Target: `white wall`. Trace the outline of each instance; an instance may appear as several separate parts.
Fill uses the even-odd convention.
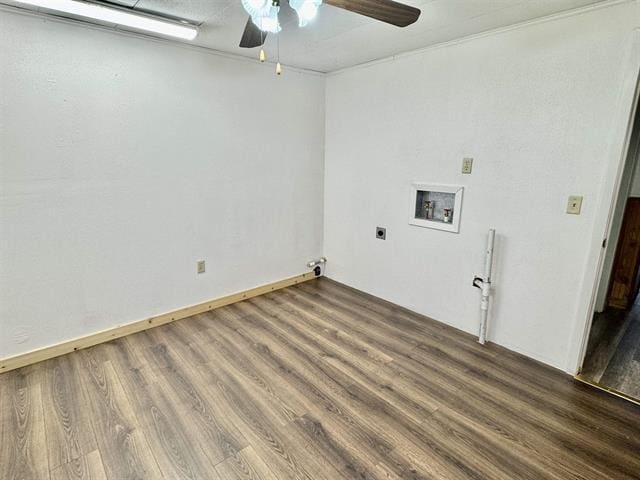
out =
[[[325,249],[330,277],[473,333],[478,332],[479,292],[470,286],[473,275],[482,273],[485,236],[489,226],[497,229],[494,300],[489,329],[489,339],[559,368],[568,368],[568,353],[578,314],[583,278],[595,260],[588,258],[599,205],[609,170],[611,128],[618,113],[624,58],[633,28],[640,25],[640,5],[633,2],[520,28],[345,71],[328,78],[325,160]],[[460,235],[421,228],[407,224],[410,181],[465,185]],[[585,196],[581,216],[565,215],[567,195]],[[462,157],[475,157],[473,175],[460,175]],[[387,226],[387,241],[375,239],[375,226]]]
[[[270,66],[225,58],[174,45],[13,13],[0,11],[0,357],[9,356],[307,271],[304,263],[322,253],[324,78],[288,70],[278,79]],[[207,261],[207,273],[196,276],[196,260]]]
[[[327,81],[326,120],[323,77],[290,70],[277,79],[269,66],[217,56],[182,47],[29,16],[0,11],[0,357],[13,355],[300,273],[308,259],[327,254],[329,276],[475,334],[478,320],[478,292],[469,285],[473,275],[482,272],[484,235],[489,226],[497,229],[495,300],[491,310],[490,340],[564,369],[583,276],[588,272],[588,239],[594,236],[596,205],[603,201],[603,186],[612,174],[607,157],[623,58],[631,29],[640,25],[640,6],[638,1],[566,18],[534,24],[330,76]],[[408,226],[408,185],[412,180],[466,186],[460,235]],[[582,216],[564,214],[567,194],[585,195]],[[476,158],[472,176],[459,174],[463,156]],[[388,227],[387,241],[373,238],[375,225]],[[322,244],[323,170],[325,181],[325,248]],[[195,275],[195,261],[207,260],[207,274]]]

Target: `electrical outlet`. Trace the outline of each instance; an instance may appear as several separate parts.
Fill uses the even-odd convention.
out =
[[[573,195],[568,197],[568,201],[567,206],[566,213],[569,214],[579,215],[581,211],[581,207],[583,198],[582,196],[577,196]]]
[[[472,172],[473,158],[463,158],[462,166],[462,170],[461,173],[464,174],[471,174]]]
[[[199,260],[201,261],[197,261],[197,273],[200,274],[205,273],[205,261],[203,260]]]
[[[386,228],[382,227],[376,227],[376,237],[377,239],[386,240]]]

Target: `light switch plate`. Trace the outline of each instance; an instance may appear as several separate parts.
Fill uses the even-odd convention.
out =
[[[568,201],[567,206],[566,213],[569,214],[579,215],[581,211],[581,207],[583,198],[582,196],[577,196],[573,195],[568,197]]]
[[[473,158],[463,158],[462,167],[462,174],[471,174],[472,172]]]
[[[200,274],[205,273],[205,261],[203,260],[199,260],[201,261],[197,261],[197,273]]]

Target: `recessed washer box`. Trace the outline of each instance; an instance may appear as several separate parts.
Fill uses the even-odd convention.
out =
[[[431,184],[418,182],[412,182],[411,187],[411,194],[409,210],[409,224],[416,226],[441,230],[455,233],[459,233],[462,201],[464,187],[460,186]]]

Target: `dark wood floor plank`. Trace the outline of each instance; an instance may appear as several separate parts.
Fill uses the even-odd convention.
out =
[[[300,343],[299,341],[298,343]],[[370,410],[370,409],[369,408],[369,410]]]
[[[414,429],[418,426],[400,410],[365,387],[356,384],[352,378],[325,362],[316,360],[313,368],[320,372],[317,378],[323,378],[323,383],[330,386],[328,391],[332,392],[334,403],[338,405],[340,411],[348,411],[352,418],[357,415],[366,422],[369,432],[368,437],[374,436],[384,439],[391,448],[385,450],[386,458],[382,459],[402,472],[411,471],[418,475],[416,463],[411,463],[412,456],[398,457],[396,449],[409,453],[414,450],[420,452],[414,457],[427,456],[428,460],[422,466],[441,474],[446,468],[442,463],[443,452],[440,445],[426,444],[423,450],[415,446]],[[288,325],[283,316],[273,317],[264,315],[259,318],[267,327],[267,333],[272,334],[278,341],[273,347],[280,345],[289,346],[290,353],[294,351],[301,357],[313,358],[321,348],[310,338]],[[470,469],[463,459],[454,464],[449,464],[449,475],[453,476],[456,469],[461,470],[456,478],[480,478],[479,474]],[[236,308],[250,312],[253,308],[260,311],[259,302],[246,302]],[[305,352],[304,344],[313,345]],[[250,321],[250,317],[243,317],[244,322]],[[321,418],[326,421],[326,415]]]
[[[566,475],[558,466],[556,462],[548,462],[546,458],[532,457],[532,451],[520,443],[517,439],[510,436],[508,432],[498,429],[485,428],[466,416],[444,406],[423,422],[422,429],[427,437],[434,436],[449,439],[449,447],[455,457],[466,458],[471,458],[475,469],[482,471],[487,478],[521,478],[536,479],[540,478],[557,479],[583,478],[579,475]]]
[[[184,411],[181,404],[174,404],[165,394],[166,389],[159,386],[156,375],[149,373],[150,369],[134,367],[139,363],[134,352],[128,347],[126,339],[122,338],[111,343],[118,343],[117,354],[112,356],[114,368],[120,379],[126,393],[139,415],[137,421],[145,431],[149,432],[146,436],[153,455],[162,473],[166,478],[185,479],[207,478],[216,479],[215,459],[213,463],[208,455],[209,445],[199,437],[191,434],[191,430],[184,420]]]
[[[479,345],[474,337],[397,306],[323,278],[120,339],[0,376],[0,479],[124,479],[129,478],[284,479],[445,479],[449,480],[486,479],[616,480],[640,478],[640,407],[576,382],[561,372],[493,344]],[[640,350],[634,345],[628,358],[637,363]]]
[[[255,452],[251,446],[244,449],[233,456],[228,458],[216,467],[221,479],[226,480],[278,480],[278,479],[263,460]]]
[[[454,342],[445,341],[447,337],[429,335],[416,335],[421,341],[416,342],[411,352],[429,349],[444,357],[436,361],[451,369],[480,369],[491,371],[495,374],[500,374],[502,379],[509,378],[512,386],[516,387],[525,384],[548,400],[550,396],[554,398],[553,406],[563,406],[587,418],[597,417],[603,421],[598,427],[615,432],[630,419],[626,415],[629,406],[624,405],[620,408],[610,402],[607,409],[603,409],[598,403],[598,397],[594,398],[591,392],[576,386],[571,378],[555,370],[527,359],[523,364],[523,357],[496,346],[490,345],[481,349],[496,351],[491,355],[499,355],[500,362],[487,362],[477,350],[479,346],[475,341],[464,341],[465,337]],[[385,318],[376,316],[375,309],[365,316],[358,312],[352,312],[341,321],[347,321],[351,317],[357,318],[365,324],[370,325],[372,331],[384,331]],[[333,309],[326,310],[328,317],[335,321],[340,321],[340,315],[347,315],[339,312],[342,307],[335,302]],[[406,355],[402,348],[387,342],[391,355],[414,358],[412,354]],[[322,306],[317,308],[327,309],[326,304],[331,302],[337,295],[333,294],[331,298],[323,296]],[[301,291],[306,286],[298,286],[290,291]],[[411,342],[411,338],[404,337],[405,344]],[[465,347],[460,347],[460,342],[470,344]],[[394,335],[393,331],[387,330],[388,335]],[[322,282],[330,284],[335,288],[334,282]],[[376,338],[385,343],[385,338]],[[365,295],[357,292],[356,296]]]
[[[340,393],[348,396],[343,387],[336,383],[321,367],[313,354],[300,350],[282,335],[272,331],[262,322],[238,312],[236,325],[231,327],[244,339],[246,345],[251,347],[268,363],[272,364],[292,385],[316,406],[311,409],[317,418],[322,418],[324,422],[334,427],[341,437],[349,439],[346,443],[357,447],[360,455],[372,466],[379,462],[381,455],[390,454],[395,447],[369,424],[357,416],[352,416],[339,401]],[[398,461],[400,465],[409,468],[408,464]]]
[[[607,453],[605,453],[601,455],[601,459],[604,460],[606,460],[607,456]],[[563,438],[566,440],[572,438],[568,435]],[[632,466],[628,468],[631,468],[632,470],[633,466]],[[606,447],[606,444],[602,444],[605,445]],[[624,473],[625,472],[621,473],[624,474]],[[438,360],[437,358],[436,361]],[[627,472],[629,471],[628,469]]]
[[[101,362],[98,358],[98,349],[88,349],[77,352],[72,358],[82,379],[86,408],[88,409],[96,440],[108,478],[130,479],[137,478],[162,478],[155,458],[151,455],[145,434],[138,426],[136,413],[129,401],[110,362]]]
[[[288,293],[283,291],[283,295],[266,295],[257,300],[265,300],[274,304],[273,310],[280,310],[288,313],[295,318],[297,316],[313,323],[317,332],[333,342],[338,342],[346,348],[357,354],[364,355],[377,364],[384,364],[393,360],[393,357],[378,349],[364,340],[362,340],[356,335],[352,335],[347,329],[338,327],[325,319],[321,313],[317,313],[315,308],[310,305],[301,305],[296,301],[294,296],[289,297]]]
[[[372,296],[324,278],[313,290],[306,289],[304,285],[297,286],[287,291],[287,293],[305,291],[319,295],[324,305],[327,292],[330,299],[346,299],[368,313],[365,317],[376,316],[382,312],[382,319],[394,323],[408,319],[413,325],[407,325],[406,329],[417,328],[428,334],[418,336],[422,339],[437,338],[439,334],[441,339],[447,339],[463,352],[468,349],[474,350],[480,356],[477,363],[484,364],[493,357],[501,360],[490,365],[510,369],[512,373],[553,393],[558,393],[560,398],[568,398],[575,403],[577,408],[592,407],[591,411],[609,415],[609,422],[618,418],[628,420],[629,406],[624,402],[612,402],[605,400],[607,409],[602,409],[601,399],[608,396],[593,397],[591,388],[577,388],[571,378],[546,365],[531,360],[523,356],[491,343],[482,346],[475,342],[476,338],[466,333],[453,329],[435,321],[388,302],[383,301]]]
[[[292,388],[276,373],[264,366],[259,358],[251,354],[251,349],[240,349],[233,338],[227,338],[227,334],[222,331],[203,328],[198,331],[198,336],[193,341],[199,344],[201,349],[206,351],[211,362],[222,367],[232,376],[246,384],[248,388],[255,389],[261,391],[267,407],[273,416],[279,419],[280,424],[285,425],[306,412],[306,407],[290,395]],[[204,317],[200,317],[193,322],[202,322]],[[188,334],[185,330],[183,337]]]
[[[377,348],[381,349],[383,345],[387,347],[381,350],[394,359],[393,353],[399,351],[416,346],[418,342],[416,335],[406,331],[390,322],[385,322],[373,315],[360,312],[355,318],[350,309],[342,308],[337,304],[330,304],[331,298],[326,296],[327,300],[318,293],[313,293],[300,289],[287,291],[285,296],[293,298],[301,306],[316,312],[339,327],[351,332],[357,332],[358,337],[368,342],[384,337],[384,342],[377,342]]]
[[[535,422],[529,422],[520,418],[522,410],[513,406],[510,402],[505,405],[503,396],[499,390],[489,391],[473,390],[474,383],[469,381],[468,390],[460,390],[467,395],[448,396],[449,400],[447,407],[459,414],[469,416],[477,425],[490,434],[495,433],[505,442],[510,443],[509,448],[514,451],[522,447],[531,455],[535,455],[543,466],[547,459],[552,459],[558,471],[568,472],[561,478],[574,478],[571,473],[590,469],[588,460],[577,458],[573,455],[565,455],[567,448],[561,441],[556,438],[555,431],[549,438],[549,430],[539,425]],[[414,380],[417,389],[426,388],[432,393],[429,383],[425,384],[419,380]],[[439,409],[436,414],[443,411]]]
[[[271,351],[267,345],[256,339],[251,335],[244,322],[240,325],[236,320],[236,315],[229,315],[231,310],[227,310],[220,315],[216,311],[215,318],[212,313],[204,314],[213,318],[201,319],[195,321],[201,321],[202,335],[210,338],[212,336],[231,343],[250,357],[262,375],[269,377],[271,382],[276,384],[291,406],[293,410],[298,416],[310,411],[320,411],[324,406],[318,403],[316,395],[309,395],[309,389],[316,393],[317,387],[309,383],[305,383],[303,378],[292,365],[288,364]],[[296,367],[301,368],[298,364]]]
[[[325,331],[322,324],[316,324],[315,316],[307,314],[301,309],[294,308],[293,304],[287,303],[288,308],[282,309],[283,303],[270,304],[270,299],[265,297],[252,302],[261,311],[281,320],[281,324],[286,326],[296,333],[295,341],[315,346],[320,352],[321,359],[351,378],[351,382],[359,381],[385,400],[399,408],[406,414],[412,416],[418,423],[426,416],[439,407],[440,403],[429,401],[424,395],[419,398],[406,395],[404,390],[398,390],[391,387],[392,378],[384,373],[383,367],[392,361],[391,356],[381,361],[377,356],[371,357],[368,350],[363,352],[360,346],[354,347],[352,341],[342,342],[340,336]],[[365,345],[363,341],[358,345]]]
[[[0,376],[0,396],[2,400],[0,411],[1,432],[0,437],[0,478],[15,480],[50,479],[46,444],[47,440],[43,416],[43,398],[41,386],[41,379],[35,367],[29,367]]]
[[[140,336],[140,340],[145,346],[140,348],[150,363],[159,366],[157,373],[159,386],[175,405],[188,407],[181,412],[187,417],[190,427],[190,434],[197,443],[207,444],[207,453],[210,462],[216,465],[247,447],[249,443],[237,427],[229,421],[228,416],[218,401],[209,394],[197,372],[197,365],[186,363],[179,354],[180,345],[174,344],[171,350],[165,343],[154,344],[148,335]]]
[[[631,438],[621,433],[620,427],[622,422],[611,422],[609,416],[601,416],[591,409],[583,411],[579,403],[561,400],[549,403],[549,399],[555,396],[554,392],[540,389],[535,385],[529,385],[525,378],[518,378],[498,367],[489,369],[482,365],[469,365],[467,371],[456,374],[458,379],[462,380],[467,386],[484,393],[490,398],[502,395],[509,398],[509,405],[527,412],[535,412],[533,423],[547,426],[550,432],[562,433],[555,426],[558,417],[563,419],[564,432],[569,441],[591,427],[585,427],[585,425],[597,426],[600,432],[600,438],[603,443],[601,450],[605,456],[609,448],[640,448],[640,438]],[[427,366],[439,363],[450,365],[459,364],[454,355],[445,354],[440,350],[432,351],[422,348],[413,351],[414,359]],[[464,364],[457,365],[462,368]]]
[[[44,417],[47,434],[47,443],[50,469],[54,470],[59,466],[70,462],[96,450],[97,446],[87,410],[77,400],[82,397],[82,387],[79,381],[80,377],[69,357],[63,356],[47,361],[44,366],[45,370],[43,377],[43,389],[46,396],[50,401],[44,403]]]
[[[346,440],[338,435],[332,434],[319,420],[308,414],[296,419],[295,422],[296,426],[307,438],[306,448],[311,448],[319,454],[323,460],[329,462],[347,478],[352,479],[370,479],[375,478],[376,467],[358,454],[352,446],[353,442],[349,439]]]
[[[402,382],[397,380],[401,377],[398,372],[388,369],[411,351],[407,348],[402,349],[386,342],[386,337],[373,335],[369,329],[367,340],[372,345],[387,349],[398,358],[383,364],[376,370],[374,379],[378,382],[377,389],[384,396],[388,395],[391,401],[403,401],[407,404],[418,403],[426,410],[434,410],[447,398],[443,395],[447,393],[453,395],[462,385],[455,385],[451,376],[443,377],[437,369],[431,369],[430,366],[416,363],[415,370],[419,376],[429,376],[429,381],[435,385],[432,391],[436,395],[431,395],[424,389],[418,393],[414,391],[410,382]],[[356,371],[363,364],[355,365],[349,363],[353,356],[338,355],[332,354],[335,350],[329,348],[330,352],[323,355],[326,361],[334,361],[336,366],[349,369],[349,374],[354,376],[354,379],[362,379],[373,372]],[[333,321],[345,328],[350,328],[347,324],[330,315],[326,315],[329,321]],[[394,392],[389,387],[390,382],[401,387],[400,392]],[[402,399],[391,399],[392,395],[397,397],[398,393],[406,398]],[[407,356],[404,360],[411,360]],[[364,382],[372,380],[369,378]],[[424,415],[424,410],[420,414]]]
[[[270,466],[278,477],[302,479],[338,478],[330,468],[318,470],[315,460],[307,457],[309,453],[300,447],[304,446],[294,438],[294,430],[281,425],[275,416],[269,414],[269,399],[264,397],[250,385],[244,382],[225,369],[215,369],[208,366],[200,368],[202,374],[210,388],[219,393],[220,403],[226,404],[229,416],[248,439],[254,449],[261,457],[270,459]]]
[[[219,342],[224,342],[231,356],[229,361],[233,363],[249,361],[255,367],[258,378],[268,379],[268,384],[262,384],[262,381],[258,382],[258,388],[265,390],[268,396],[273,398],[275,402],[281,404],[280,408],[289,422],[308,412],[319,408],[314,399],[304,395],[296,386],[289,372],[285,372],[280,369],[281,365],[273,361],[270,355],[265,355],[261,344],[254,343],[242,329],[237,329],[229,325],[227,321],[221,317],[216,317],[214,321],[202,318],[195,319],[203,326],[200,337],[207,345],[215,345]]]
[[[352,335],[362,335],[368,343],[391,353],[396,358],[378,370],[379,378],[385,382],[385,389],[387,380],[392,377],[391,382],[409,398],[432,410],[442,404],[444,394],[455,395],[458,390],[465,385],[456,378],[451,375],[448,366],[439,361],[429,365],[419,363],[412,358],[411,347],[397,340],[390,334],[376,332],[374,327],[360,326],[351,326],[347,318],[336,313],[324,312],[324,318],[342,328],[349,329]],[[414,387],[416,377],[420,379],[427,377],[428,381],[418,393]],[[337,358],[337,362],[342,362],[343,358]],[[401,363],[404,368],[398,368]],[[301,305],[306,305],[305,301]],[[358,322],[350,322],[354,324]]]
[[[52,470],[51,475],[51,480],[108,480],[102,461],[99,450],[95,450],[85,455],[74,459]]]
[[[438,356],[436,356],[421,364],[424,365],[423,370],[427,373],[434,365],[449,364],[446,360]],[[425,383],[420,380],[418,375],[410,376],[409,380],[425,388],[425,395],[434,394],[438,394],[437,389],[434,393],[430,383]],[[405,361],[402,366],[406,368],[391,366],[398,375],[398,377],[406,378],[406,370],[407,364]],[[474,404],[482,405],[483,403],[482,397],[478,397],[477,393],[474,393]],[[469,382],[474,378],[467,375],[465,382],[471,387],[473,382]],[[489,390],[489,395],[501,394],[500,390]],[[450,397],[454,402],[458,402],[458,399],[463,397],[456,396],[454,397]],[[545,432],[537,432],[541,435],[548,435],[549,431]],[[460,379],[455,379],[452,376],[451,382],[457,381]],[[470,405],[467,404],[462,407],[468,409]],[[484,398],[491,401],[489,396],[485,396]],[[443,401],[447,398],[444,396]],[[517,416],[513,418],[517,420]]]
[[[495,357],[497,352],[485,348],[477,343],[472,335],[445,325],[429,318],[425,317],[393,304],[381,300],[361,292],[330,281],[319,282],[318,288],[312,290],[304,287],[292,289],[289,293],[298,293],[305,292],[323,299],[320,305],[327,305],[331,308],[343,309],[351,314],[363,315],[372,319],[382,319],[380,326],[384,328],[398,326],[402,333],[416,332],[420,337],[426,335],[459,345],[462,354],[488,359]]]
[[[495,433],[505,441],[510,443],[510,449],[517,450],[521,448],[538,458],[543,466],[548,459],[552,459],[558,471],[565,472],[562,478],[574,478],[572,473],[590,469],[591,459],[578,451],[578,455],[570,451],[572,444],[574,435],[568,434],[559,435],[555,428],[544,422],[538,422],[536,417],[528,418],[529,413],[534,409],[521,402],[514,402],[514,398],[507,395],[498,388],[486,388],[469,376],[467,383],[467,388],[461,391],[468,394],[462,395],[450,396],[447,407],[459,414],[472,418],[474,423],[490,434]],[[417,388],[430,388],[429,384],[424,384],[420,379],[414,379]],[[562,423],[563,417],[553,418],[552,422]]]
[[[493,344],[483,345],[478,344],[475,337],[467,333],[446,326],[433,320],[345,286],[323,279],[317,289],[311,290],[302,285],[287,291],[288,294],[303,292],[316,296],[322,308],[328,308],[338,311],[345,311],[348,318],[353,316],[366,323],[372,321],[377,323],[377,330],[383,330],[399,325],[403,326],[399,330],[404,341],[411,342],[411,337],[406,337],[407,333],[414,332],[417,339],[416,343],[420,344],[429,339],[439,342],[445,347],[454,348],[458,358],[469,364],[492,362],[496,357],[501,360],[500,364],[505,363],[524,378],[530,377],[532,381],[546,380],[545,386],[559,382],[558,387],[566,384],[566,376],[559,376],[555,369],[531,360]],[[526,365],[524,369],[519,368]]]
[[[314,308],[322,311],[327,320],[346,329],[350,329],[353,334],[359,336],[378,348],[382,349],[394,358],[394,362],[414,360],[411,351],[419,345],[424,335],[411,334],[396,326],[392,325],[390,321],[386,322],[383,318],[376,318],[375,314],[367,315],[360,313],[356,315],[347,312],[336,306],[328,308],[324,300]],[[450,376],[443,376],[439,374],[440,370],[434,369],[431,373],[430,381],[437,384],[439,388],[454,392],[460,387],[451,384]],[[304,298],[304,294],[296,299],[305,307],[314,303],[308,298]],[[443,365],[446,370],[450,371],[453,366]],[[469,367],[466,364],[458,368],[465,370]],[[474,357],[473,362],[478,361]],[[473,364],[469,361],[468,365]]]

